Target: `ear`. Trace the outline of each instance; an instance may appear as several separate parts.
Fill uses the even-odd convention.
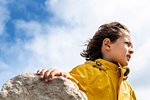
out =
[[[109,38],[105,38],[103,41],[102,46],[105,50],[109,51],[110,50],[111,42]]]

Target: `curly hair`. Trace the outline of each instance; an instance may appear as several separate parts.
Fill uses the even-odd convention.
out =
[[[110,23],[101,25],[96,32],[92,39],[90,39],[87,45],[87,46],[86,50],[82,50],[84,51],[79,54],[87,60],[89,60],[93,61],[99,58],[103,58],[102,56],[101,49],[103,41],[105,38],[109,38],[112,43],[116,41],[119,37],[121,37],[123,32],[126,31],[129,33],[129,31],[127,27],[122,24],[118,22],[112,22]]]

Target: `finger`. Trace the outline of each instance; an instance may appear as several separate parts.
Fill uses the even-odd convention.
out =
[[[44,77],[45,75],[45,82],[49,82],[47,81],[49,80],[51,71],[55,70],[54,69],[50,69],[46,71]]]
[[[60,76],[63,76],[63,72],[60,72]]]
[[[56,69],[55,69],[51,71],[50,75],[49,80],[53,80],[54,78],[54,76],[60,76],[60,71]]]
[[[62,76],[66,78],[67,78],[67,75],[64,71]]]
[[[39,69],[36,74],[39,75],[40,75],[40,74],[42,70],[43,69]]]
[[[44,75],[47,70],[46,69],[42,69],[42,71],[40,73],[40,77],[38,78],[43,79],[44,77]]]
[[[60,72],[60,76],[62,76],[66,78],[67,78],[67,74],[64,72]]]

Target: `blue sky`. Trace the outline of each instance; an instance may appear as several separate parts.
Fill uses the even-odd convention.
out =
[[[87,42],[85,41],[91,38],[100,25],[110,22],[114,21],[118,21],[126,25],[129,29],[133,38],[134,48],[135,53],[134,54],[129,65],[131,72],[128,81],[132,86],[139,100],[147,100],[147,98],[150,98],[149,94],[150,92],[150,82],[149,78],[150,74],[149,72],[150,70],[149,65],[150,55],[149,51],[150,47],[150,30],[149,26],[150,20],[149,21],[150,15],[150,1],[146,0],[86,0],[86,2],[83,0],[78,0],[78,2],[75,0],[20,0],[16,2],[16,0],[1,0],[0,3],[0,68],[0,89],[3,84],[11,78],[19,74],[26,72],[31,72],[35,73],[37,69],[54,67],[67,72],[71,70],[74,67],[85,62],[84,58],[80,57],[80,52],[86,47],[82,46]]]

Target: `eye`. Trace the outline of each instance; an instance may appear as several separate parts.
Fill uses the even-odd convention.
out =
[[[130,44],[128,42],[124,42],[126,44]]]
[[[131,42],[124,42],[127,46],[133,48],[133,46]]]
[[[123,42],[126,44],[129,46],[130,46],[130,43],[128,42]]]

